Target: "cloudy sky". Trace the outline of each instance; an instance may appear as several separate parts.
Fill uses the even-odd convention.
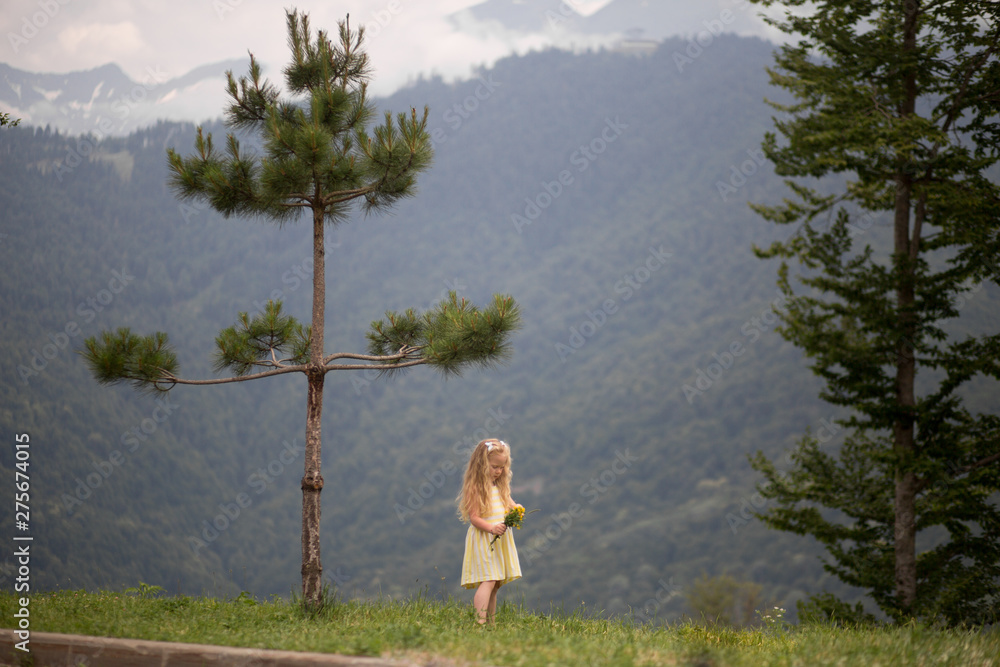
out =
[[[134,81],[142,81],[151,70],[169,78],[180,76],[199,65],[243,57],[251,50],[272,79],[280,78],[280,69],[287,60],[284,19],[284,4],[266,0],[5,0],[0,18],[0,61],[27,71],[57,73],[89,69],[112,62],[118,64]],[[457,30],[448,17],[483,0],[301,0],[293,6],[310,14],[313,27],[332,29],[349,12],[352,24],[364,23],[368,30],[368,50],[375,68],[371,89],[376,94],[387,94],[422,73],[440,74],[449,80],[468,77],[473,68],[489,64],[512,52],[521,53],[553,43],[552,34],[478,33]],[[718,6],[746,0],[655,0],[704,9],[706,19],[719,12]],[[586,16],[609,4],[610,0],[566,0],[567,4]]]
[[[249,50],[274,73],[287,61],[283,4],[267,0],[4,0],[0,31],[4,37],[0,52],[0,62],[29,71],[59,73],[93,68],[111,62],[117,63],[133,80],[141,81],[150,67],[174,78],[200,65],[245,56]],[[421,72],[438,73],[449,79],[468,76],[473,67],[490,63],[514,50],[521,52],[546,45],[544,35],[477,36],[457,31],[446,17],[482,0],[301,0],[293,6],[309,14],[313,27],[332,30],[350,12],[352,24],[364,23],[368,30],[368,49],[376,70],[372,88],[377,92],[389,92]],[[594,12],[610,0],[576,0],[574,6],[583,13]]]

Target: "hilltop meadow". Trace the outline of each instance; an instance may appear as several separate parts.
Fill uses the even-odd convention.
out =
[[[408,600],[332,601],[318,617],[305,614],[297,604],[278,599],[262,601],[245,594],[226,600],[215,598],[162,597],[153,587],[141,586],[118,592],[65,591],[37,596],[33,599],[34,629],[106,637],[128,637],[152,640],[382,657],[426,665],[672,665],[696,667],[752,667],[799,665],[923,665],[986,666],[999,664],[1000,636],[996,631],[937,630],[918,625],[840,627],[823,624],[791,626],[777,614],[763,615],[760,628],[742,629],[687,621],[665,626],[637,623],[631,618],[606,619],[592,616],[582,609],[529,610],[517,600],[501,603],[495,627],[476,628],[471,606],[456,600],[432,600],[418,594]],[[0,613],[8,619],[13,612],[13,599],[6,593],[0,597]]]

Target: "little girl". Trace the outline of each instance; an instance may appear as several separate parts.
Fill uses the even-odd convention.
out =
[[[473,603],[480,625],[494,621],[498,591],[501,586],[522,576],[513,534],[505,535],[507,527],[504,523],[504,516],[515,504],[510,495],[511,467],[510,448],[504,441],[489,439],[480,442],[473,450],[463,481],[462,490],[457,499],[460,518],[470,523],[466,538],[461,583],[466,589],[476,588]],[[502,536],[490,547],[494,536]]]

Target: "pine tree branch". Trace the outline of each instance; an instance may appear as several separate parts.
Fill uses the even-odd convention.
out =
[[[954,478],[968,473],[979,468],[987,466],[995,462],[1000,461],[1000,451],[973,463],[962,467],[955,470],[951,476]]]
[[[976,462],[952,470],[948,476],[951,479],[956,479],[973,471],[980,468],[985,467],[996,462],[1000,461],[1000,452],[997,452]],[[932,484],[933,480],[926,478],[921,478],[917,484],[917,491],[918,493],[924,490]]]
[[[409,346],[404,346],[399,353],[392,355],[370,355],[351,353],[334,353],[324,358],[324,364],[328,364],[332,361],[343,358],[347,359],[377,362],[388,362],[403,359],[408,357],[415,351],[422,349],[421,347]]]
[[[266,121],[268,111],[278,99],[278,90],[266,80],[261,85],[261,69],[254,56],[251,52],[249,78],[242,76],[237,80],[231,70],[226,72],[227,84],[227,91],[232,100],[226,113],[230,125],[239,128],[251,128]]]
[[[919,195],[917,199],[914,211],[914,218],[909,257],[912,262],[916,261],[920,254],[921,237],[923,224],[926,216],[926,208],[927,194],[923,190]],[[932,170],[929,166],[926,171],[928,178]]]
[[[947,134],[950,124],[960,117],[965,106],[965,98],[972,78],[988,61],[990,57],[996,53],[1000,42],[1000,27],[993,35],[993,43],[989,48],[981,52],[970,62],[967,70],[963,75],[961,83],[948,112],[945,116],[945,122],[941,130]]]
[[[372,192],[378,186],[368,186],[366,187],[334,192],[320,200],[323,206],[327,207],[331,205],[350,201],[366,195]]]
[[[428,364],[429,360],[424,358],[420,358],[396,364],[388,365],[364,364],[331,364],[324,367],[325,370],[363,370],[376,369],[382,372],[387,372],[420,365]]]
[[[225,384],[253,380],[295,372],[300,372],[305,373],[310,370],[308,365],[296,365],[283,367],[257,373],[240,376],[201,380],[189,380],[177,377],[171,374],[164,374],[162,378],[153,382],[156,387],[162,391],[168,390],[175,385],[193,385],[197,386],[208,385]],[[158,387],[162,383],[167,383],[171,386],[164,390]]]

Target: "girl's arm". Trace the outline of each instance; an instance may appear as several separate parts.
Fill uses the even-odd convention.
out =
[[[478,529],[494,535],[501,535],[506,531],[507,527],[503,522],[492,524],[479,516],[478,513],[470,512],[469,518],[472,525]]]

